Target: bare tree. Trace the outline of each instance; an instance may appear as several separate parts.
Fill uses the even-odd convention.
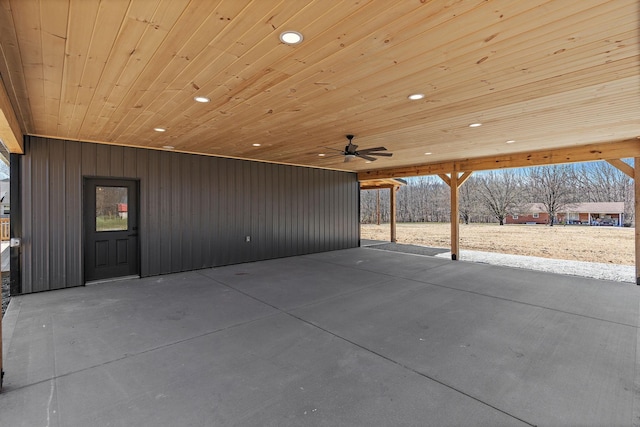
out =
[[[576,178],[579,185],[579,194],[582,201],[597,202],[624,202],[625,210],[625,217],[628,222],[633,222],[634,206],[634,186],[633,179],[612,165],[604,161],[584,163],[577,167]]]
[[[439,177],[433,176],[423,177],[423,186],[422,191],[426,194],[430,195],[430,197],[425,199],[427,203],[426,210],[426,221],[437,222],[447,222],[450,218],[450,193],[449,188]]]
[[[371,198],[369,195],[370,191],[366,190],[360,190],[360,223],[371,223],[372,221],[371,215],[375,208],[371,206],[372,202]]]
[[[450,213],[449,189],[437,176],[423,176],[408,179],[408,185],[400,187],[397,193],[396,209],[397,221],[402,222],[437,222],[448,221]],[[377,190],[366,190],[361,192],[361,223],[372,223],[377,222]],[[389,190],[381,190],[380,207],[381,218],[384,223],[390,220]]]
[[[481,205],[478,190],[478,182],[474,177],[470,177],[459,189],[459,213],[462,220],[467,224],[472,221],[473,216],[478,213],[480,205]]]
[[[360,193],[360,221],[363,223],[371,223],[369,224],[377,223],[378,219],[378,211],[380,214],[380,218],[382,222],[388,222],[390,209],[389,208],[389,190],[385,189],[376,189],[372,190],[362,190]]]
[[[460,187],[459,196],[460,217],[465,223],[476,222],[498,222],[503,225],[506,216],[520,211],[525,203],[543,203],[554,222],[556,215],[573,203],[589,201],[594,202],[621,201],[625,202],[625,218],[629,221],[633,220],[634,193],[633,180],[616,168],[602,161],[573,166],[551,166],[531,168],[526,170],[502,170],[475,174]],[[402,222],[445,222],[450,220],[450,188],[436,176],[423,176],[408,179],[406,186],[401,187],[397,194],[397,221]],[[361,191],[361,221],[367,223],[376,223],[377,191]],[[382,190],[380,204],[381,220],[388,223],[390,212],[388,191]]]
[[[549,217],[549,225],[553,226],[557,214],[571,205],[579,201],[577,194],[573,167],[566,165],[551,165],[553,166],[536,167],[528,169],[528,177],[531,185],[529,187],[531,194],[531,199],[543,204]]]
[[[127,204],[127,188],[121,187],[100,186],[96,188],[96,215],[104,217],[112,217],[118,214],[118,204]]]
[[[500,171],[493,171],[477,177],[478,187],[478,193],[481,201],[484,205],[498,221],[500,225],[504,225],[504,220],[509,213],[520,203],[522,188],[519,175],[515,172],[511,170],[504,170]]]

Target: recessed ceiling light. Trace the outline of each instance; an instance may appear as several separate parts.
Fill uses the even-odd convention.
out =
[[[506,143],[509,144],[515,143],[515,140],[507,140]]]
[[[365,161],[365,163],[371,163],[371,161]]]
[[[321,152],[318,156],[323,157],[327,155],[323,153],[322,154]]]
[[[154,131],[159,132],[164,132],[167,130],[164,128],[160,127],[156,127],[155,126]]]
[[[428,155],[432,155],[432,153],[430,152],[426,152],[423,154]]]
[[[473,123],[468,126],[473,128],[482,126],[482,123]]]
[[[303,37],[302,34],[296,31],[285,31],[280,34],[280,39],[283,43],[291,45],[299,44],[303,41]]]
[[[416,93],[408,96],[408,99],[413,100],[419,100],[424,98],[425,96],[424,94],[420,93]]]
[[[261,146],[261,144],[259,143],[253,143],[252,146],[257,147]]]
[[[193,98],[196,102],[205,103],[206,103],[210,102],[210,98],[202,96],[197,96]]]
[[[161,148],[163,148],[168,150],[172,150],[176,147],[170,145],[166,145]]]

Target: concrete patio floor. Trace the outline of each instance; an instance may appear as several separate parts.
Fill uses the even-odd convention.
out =
[[[633,285],[448,260],[431,257],[360,248],[34,294],[12,298],[4,320],[5,388],[0,397],[0,426],[527,426],[640,426],[639,314],[640,289]]]

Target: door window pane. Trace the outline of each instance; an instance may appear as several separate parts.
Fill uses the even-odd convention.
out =
[[[121,187],[96,186],[96,232],[109,231],[123,231],[128,229],[128,187]]]

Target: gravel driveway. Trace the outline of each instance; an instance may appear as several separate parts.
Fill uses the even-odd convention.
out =
[[[553,273],[593,278],[604,280],[635,283],[635,266],[577,261],[560,260],[529,256],[515,255],[476,251],[461,250],[459,259],[463,261],[469,261],[511,267],[528,269]],[[416,245],[410,245],[364,240],[361,245],[376,249],[430,256],[435,256],[450,259],[451,254],[448,250]]]

